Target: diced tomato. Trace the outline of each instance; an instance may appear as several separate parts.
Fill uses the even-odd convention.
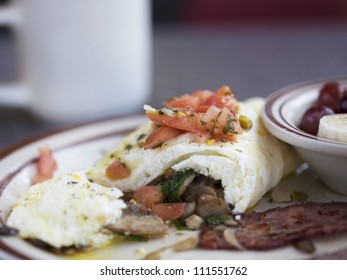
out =
[[[179,112],[172,116],[151,112],[147,112],[147,117],[155,123],[165,127],[167,126],[186,131],[201,134],[209,134],[211,139],[214,139],[224,141],[236,141],[236,135],[242,134],[242,129],[236,116],[227,108],[220,109],[213,105],[209,107],[206,113],[193,113]]]
[[[130,176],[131,172],[125,165],[124,163],[123,163],[119,160],[114,160],[106,169],[105,171],[106,175],[109,179],[114,180],[122,179],[126,178]]]
[[[238,103],[236,99],[234,97],[234,91],[232,91],[229,86],[224,86],[217,90],[215,94],[211,96],[206,100],[205,105],[214,105],[220,108],[227,107],[231,112],[236,113],[238,110]]]
[[[227,86],[223,86],[214,93],[210,91],[197,91],[189,95],[187,94],[180,97],[176,97],[169,100],[164,103],[168,108],[175,109],[180,109],[189,110],[193,112],[205,112],[208,110],[205,108],[214,105],[219,108],[227,107],[231,112],[236,113],[238,109],[238,103],[234,96],[234,91]]]
[[[219,140],[224,141],[236,141],[236,136],[242,134],[242,129],[239,123],[237,118],[230,110],[225,107],[221,110],[215,106],[213,104],[203,117],[202,121],[206,122],[205,129],[209,131],[211,137],[210,138]]]
[[[201,105],[197,107],[196,106],[195,111],[197,113],[206,113],[210,106],[206,105]]]
[[[163,126],[167,126],[186,131],[191,132],[198,132],[203,130],[203,128],[199,122],[199,117],[198,119],[197,114],[191,114],[187,112],[182,112],[181,114],[177,114],[173,116],[169,116],[169,115],[150,112],[145,113],[149,119],[155,123],[160,125]]]
[[[155,204],[160,203],[163,199],[164,197],[159,186],[143,186],[145,187],[141,187],[135,191],[134,197],[135,201],[142,204],[148,208],[150,208]]]
[[[51,178],[52,178],[54,172],[57,168],[57,164],[52,154],[52,151],[47,147],[41,147],[43,148],[39,148],[39,158],[37,164],[37,173],[32,180],[32,183],[37,184],[35,183],[40,183]]]
[[[234,92],[227,86],[223,86],[214,93],[210,91],[197,91],[189,95],[185,95],[168,100],[165,104],[169,109],[173,109],[172,114],[166,114],[162,111],[147,111],[146,114],[149,119],[162,127],[159,131],[154,131],[148,138],[145,148],[151,148],[179,135],[178,131],[166,129],[169,127],[180,130],[194,133],[196,138],[200,144],[202,140],[207,140],[212,139],[222,141],[236,141],[236,136],[243,132],[236,115],[239,106],[237,101],[234,97]]]
[[[153,213],[161,218],[166,221],[171,221],[180,218],[184,213],[185,207],[185,203],[159,203],[154,205],[153,205],[152,209]]]
[[[163,126],[156,129],[148,136],[144,144],[144,149],[153,148],[171,139],[176,137],[185,132],[185,131],[175,128],[167,126]]]
[[[196,108],[200,106],[205,104],[206,100],[210,97],[214,95],[214,93],[210,91],[206,90],[202,90],[204,91],[197,91],[191,94],[190,95],[186,94],[180,97],[175,97],[166,101],[165,104],[168,108],[175,109],[181,109],[188,110],[196,112]]]
[[[195,107],[199,106],[200,102],[200,100],[198,96],[194,96],[186,94],[180,97],[175,97],[165,102],[165,105],[169,108],[174,109],[179,109],[194,110]]]
[[[209,100],[207,99],[214,95],[214,92],[207,90],[199,90],[201,91],[196,91],[192,93],[192,96],[196,96],[198,97],[200,101],[200,105],[206,104],[206,100]]]

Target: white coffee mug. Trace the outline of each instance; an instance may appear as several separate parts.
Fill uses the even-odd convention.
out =
[[[151,39],[150,0],[17,0],[7,7],[0,8],[0,24],[5,24],[13,26],[17,43],[20,78],[18,84],[0,84],[0,104],[4,105],[25,106],[46,120],[58,122],[66,122],[88,120],[137,112],[148,99],[151,85]]]

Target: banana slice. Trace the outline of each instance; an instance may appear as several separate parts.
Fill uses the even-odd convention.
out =
[[[327,115],[321,118],[320,120],[318,133],[318,137],[347,143],[347,114],[336,114],[332,115]]]

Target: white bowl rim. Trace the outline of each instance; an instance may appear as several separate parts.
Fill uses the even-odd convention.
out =
[[[307,133],[295,126],[289,123],[283,115],[281,111],[285,102],[292,97],[293,97],[294,91],[307,88],[318,88],[323,84],[330,81],[334,81],[346,83],[347,79],[346,77],[332,77],[328,78],[322,78],[296,83],[282,88],[274,92],[267,97],[261,114],[262,120],[266,128],[276,137],[283,141],[299,148],[303,148],[308,150],[315,151],[322,153],[334,155],[347,156],[347,144],[340,142],[321,138]]]

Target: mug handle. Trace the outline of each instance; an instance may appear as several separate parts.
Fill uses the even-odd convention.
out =
[[[22,83],[16,82],[0,82],[0,104],[7,106],[14,106],[25,107],[29,104],[30,100],[30,94],[28,89]],[[18,8],[13,5],[7,5],[0,8],[0,26],[11,26],[15,27],[20,22],[20,17]]]

